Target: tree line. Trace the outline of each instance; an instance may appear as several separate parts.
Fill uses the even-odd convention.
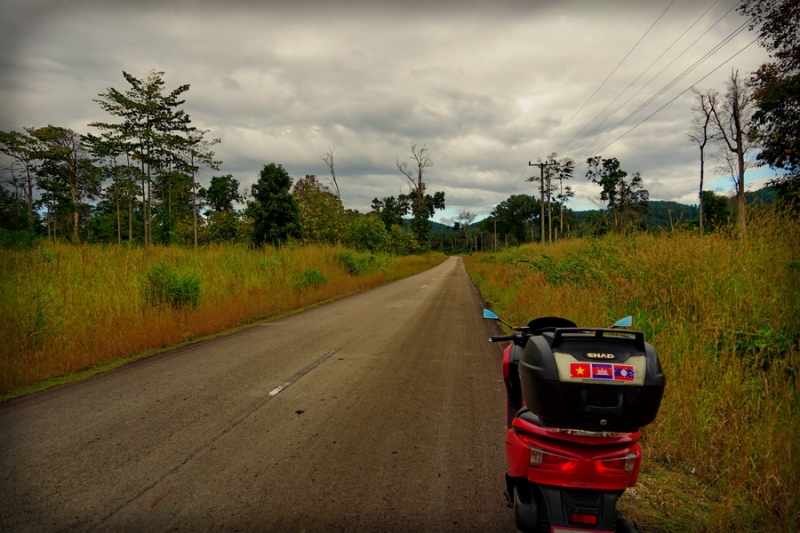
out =
[[[196,176],[203,170],[219,170],[222,162],[217,160],[213,149],[222,139],[207,139],[208,131],[197,129],[183,106],[188,84],[169,90],[165,87],[164,72],[152,71],[142,80],[123,71],[128,87],[124,90],[109,88],[94,99],[111,120],[89,123],[94,132],[82,135],[70,129],[53,125],[0,133],[0,152],[3,156],[0,173],[0,234],[26,240],[37,237],[74,242],[102,242],[194,245],[215,242],[247,242],[255,245],[278,244],[292,238],[306,242],[342,243],[363,249],[409,253],[428,249],[432,214],[445,206],[444,192],[426,193],[425,174],[432,164],[428,146],[409,142],[411,163],[397,159],[397,168],[409,181],[409,193],[385,199],[388,212],[376,198],[372,213],[364,214],[343,207],[334,164],[334,148],[319,157],[330,168],[333,190],[310,174],[295,183],[279,163],[266,164],[250,191],[241,192],[239,183],[231,174],[212,176],[208,187],[200,187]],[[402,216],[412,214],[410,233],[404,230]]]

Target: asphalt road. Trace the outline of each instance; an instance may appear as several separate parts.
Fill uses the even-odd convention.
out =
[[[514,531],[512,511],[506,508],[503,493],[505,411],[499,347],[486,341],[495,326],[481,318],[481,301],[459,258],[453,258],[422,274],[300,313],[134,363],[108,373],[0,405],[0,531],[26,532],[89,531],[383,531]]]

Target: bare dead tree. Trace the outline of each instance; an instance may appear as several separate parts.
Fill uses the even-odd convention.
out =
[[[334,156],[335,148],[328,147],[326,152],[321,156],[316,157],[323,161],[328,167],[333,181],[336,197],[341,201],[340,190],[336,178],[334,166]]]
[[[692,129],[687,135],[689,139],[698,145],[700,152],[700,165],[699,200],[699,229],[700,235],[704,235],[703,218],[703,203],[702,196],[704,181],[705,148],[708,142],[716,140],[715,135],[708,130],[712,119],[712,109],[717,106],[718,92],[711,90],[706,93],[701,93],[695,89],[693,89],[699,101],[694,110],[695,115],[693,121]]]
[[[422,206],[424,197],[424,183],[423,179],[426,168],[433,166],[429,156],[429,149],[425,143],[419,148],[415,142],[408,142],[413,156],[409,157],[412,161],[411,168],[407,161],[401,161],[397,158],[396,163],[398,170],[405,175],[411,184],[412,190],[415,193],[417,201],[417,206]]]
[[[750,92],[743,81],[739,78],[738,71],[732,71],[723,100],[716,105],[711,106],[714,122],[724,145],[731,157],[735,158],[736,168],[737,220],[740,237],[744,237],[746,228],[745,215],[746,206],[745,201],[745,174],[746,166],[745,155],[749,149],[754,147],[748,138],[747,131],[749,127],[752,112]]]
[[[462,229],[464,233],[465,241],[468,247],[469,237],[470,225],[475,221],[476,215],[468,211],[458,213],[457,220],[461,225],[461,229]]]

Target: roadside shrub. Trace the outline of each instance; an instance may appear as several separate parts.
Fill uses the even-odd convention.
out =
[[[166,262],[160,262],[153,266],[147,276],[147,299],[151,306],[169,305],[176,309],[180,309],[190,305],[193,309],[198,306],[201,294],[200,286],[201,282],[199,277],[192,274],[178,274]]]
[[[374,271],[379,270],[381,267],[380,261],[374,255],[364,256],[355,256],[349,252],[344,251],[336,255],[336,260],[350,275],[357,276],[365,274]]]
[[[315,269],[306,269],[302,274],[296,284],[297,289],[303,289],[321,286],[326,284],[328,281],[327,277],[321,272]]]

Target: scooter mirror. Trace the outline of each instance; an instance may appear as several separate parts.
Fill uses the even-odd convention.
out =
[[[613,324],[612,328],[623,327],[631,327],[633,323],[633,319],[632,316],[628,316],[619,320]]]
[[[484,319],[488,319],[499,320],[500,318],[498,315],[487,309],[483,309],[483,317]]]

